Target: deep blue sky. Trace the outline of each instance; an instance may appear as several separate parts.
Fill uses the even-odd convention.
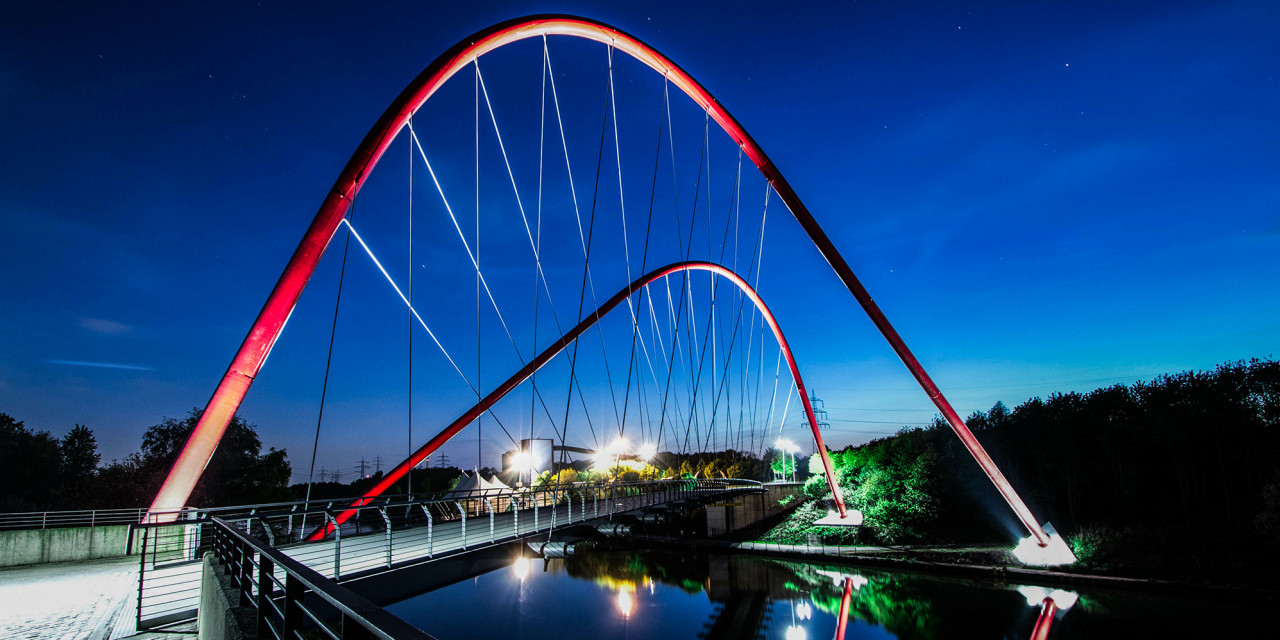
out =
[[[596,18],[639,36],[686,68],[729,108],[771,155],[961,414],[1056,391],[1083,390],[1280,351],[1280,39],[1280,8],[1269,2],[932,3],[860,2],[805,9],[798,3],[349,3],[236,2],[211,7],[137,3],[10,9],[0,30],[0,113],[4,126],[0,244],[0,410],[59,436],[79,422],[95,429],[106,461],[136,450],[145,427],[204,403],[334,178],[385,105],[433,58],[462,37],[505,18],[553,10]],[[777,308],[810,384],[828,403],[836,447],[931,419],[932,408],[878,334],[780,209],[772,209],[762,293]],[[310,449],[337,271],[332,250],[243,409],[269,446],[285,447],[304,476]],[[317,465],[349,472],[356,459],[404,452],[405,373],[350,356]],[[455,377],[415,396],[415,431],[433,432],[466,404]],[[404,319],[380,281],[352,260],[350,276],[386,306],[402,339]],[[469,176],[473,148],[451,151],[440,133],[439,169]],[[583,82],[582,118],[585,132],[599,128],[599,83]],[[452,227],[441,226],[437,241],[415,235],[418,252],[459,251]],[[486,82],[518,86],[520,67],[484,60]],[[433,309],[441,326],[474,331],[474,298],[460,299],[461,321]],[[441,362],[423,356],[414,378],[430,384]],[[552,44],[553,63],[568,69],[577,48]],[[456,463],[474,461],[474,440],[449,451]],[[390,227],[380,232],[389,254],[404,244]],[[562,234],[551,250],[577,251],[577,238]],[[624,283],[601,276],[601,296]],[[537,87],[539,56],[523,79]],[[457,95],[472,99],[470,76]],[[417,191],[424,212],[433,192]]]

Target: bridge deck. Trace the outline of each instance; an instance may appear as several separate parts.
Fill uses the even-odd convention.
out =
[[[328,577],[345,580],[547,532],[559,527],[589,523],[627,512],[693,498],[721,499],[760,489],[739,488],[688,492],[656,493],[589,500],[574,500],[571,505],[547,506],[494,513],[469,513],[466,517],[434,522],[429,526],[417,526],[357,535],[331,536],[324,541],[284,543],[276,545],[281,551]],[[148,563],[144,566],[143,594],[139,607],[140,627],[148,628],[193,617],[199,600],[201,561],[196,557],[180,561]]]

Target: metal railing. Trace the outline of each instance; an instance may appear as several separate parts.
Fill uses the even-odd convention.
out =
[[[146,511],[145,507],[144,508],[114,509],[0,513],[0,530],[40,529],[135,524],[141,521]]]
[[[432,640],[429,635],[274,548],[248,535],[224,520],[214,517],[210,524],[212,551],[225,568],[240,605],[255,608],[256,630],[255,637],[298,640],[323,636],[336,640],[351,638],[379,638],[387,640]],[[320,600],[326,607],[314,606]]]
[[[410,499],[407,495],[379,498],[359,508],[326,539],[310,542],[306,539],[321,527],[335,524],[352,499],[306,503],[285,503],[184,511],[176,522],[136,524],[131,533],[133,550],[141,550],[136,627],[142,631],[193,617],[199,597],[200,554],[209,549],[212,521],[217,518],[245,535],[257,539],[325,577],[338,581],[474,549],[650,506],[695,497],[761,490],[759,482],[736,480],[694,480],[684,479],[636,483],[576,484],[524,490],[491,490],[460,496],[438,494]]]

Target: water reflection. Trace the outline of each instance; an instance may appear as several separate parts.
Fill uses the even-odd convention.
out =
[[[1242,635],[1251,625],[1266,622],[1264,607],[1093,589],[1076,591],[929,575],[743,556],[588,551],[557,559],[521,558],[512,562],[511,570],[488,574],[388,607],[392,612],[441,639],[474,637],[561,638],[568,627],[579,637],[676,638],[765,638],[769,640],[868,638],[1099,638],[1135,635]]]
[[[620,588],[617,597],[617,607],[624,618],[630,618],[633,610],[634,600],[630,591],[625,588]]]
[[[531,558],[524,556],[519,556],[512,564],[512,571],[519,581],[523,581],[529,576],[531,569]]]

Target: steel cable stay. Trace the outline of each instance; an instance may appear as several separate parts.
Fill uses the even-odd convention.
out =
[[[351,236],[349,229],[344,243],[334,307],[333,318],[327,352],[317,417],[316,429],[308,474],[305,502],[309,508],[317,452],[329,381],[338,317],[342,295],[343,286],[345,282],[345,272]],[[349,220],[354,214],[354,206],[349,209],[347,216]]]
[[[640,269],[643,274],[647,266],[649,243],[651,237],[654,205],[656,199],[658,170],[662,147],[661,143],[665,121],[665,109],[659,119],[651,187]],[[635,366],[635,350],[637,339],[640,334],[640,323],[632,308],[632,337],[627,371],[622,418],[622,426],[624,429],[629,405],[633,365]],[[639,295],[641,301],[645,300],[648,286],[640,288]],[[649,360],[649,368],[656,385],[657,379],[646,351],[646,360]],[[648,440],[651,436],[651,429],[646,429],[644,439]],[[619,180],[621,186],[621,172],[619,159]],[[617,139],[616,120],[615,121],[615,144]],[[638,394],[643,387],[638,383]],[[642,302],[637,306],[643,306]]]
[[[470,408],[393,469],[329,522],[323,525],[307,536],[308,541],[323,539],[354,515],[357,509],[370,503],[412,468],[493,407],[499,401],[530,377],[534,371],[544,366],[620,305],[644,284],[677,272],[703,271],[729,280],[747,295],[765,318],[787,360],[793,388],[804,386],[798,366],[779,324],[766,304],[742,277],[720,265],[704,261],[684,261],[654,269],[622,289],[535,357],[529,363],[487,394],[474,406]],[[826,452],[811,409],[808,413],[814,437],[821,452]],[[839,486],[832,483],[830,487],[842,517],[846,510]]]
[[[613,111],[615,162],[621,175],[621,126],[617,116],[613,53],[621,51],[664,76],[664,95],[673,84],[702,109],[704,116],[704,154],[708,148],[706,132],[713,119],[760,171],[767,182],[872,321],[1037,542],[1047,546],[1047,534],[921,366],[781,173],[751,136],[707,90],[673,62],[636,38],[604,24],[572,16],[534,16],[496,24],[459,42],[434,61],[397,97],[371,130],[335,182],[219,384],[149,511],[153,519],[165,520],[183,506],[245,394],[257,376],[337,228],[345,224],[441,352],[473,391],[481,388],[479,376],[483,354],[477,329],[477,379],[473,385],[413,304],[386,271],[345,217],[373,168],[411,116],[453,75],[475,63],[477,246],[475,250],[477,310],[481,293],[479,238],[480,193],[478,128],[480,82],[478,58],[513,42],[542,36],[546,76],[559,112],[546,35],[564,35],[599,42],[608,47],[610,82],[600,140],[591,220],[584,236],[579,213],[579,238],[585,252],[578,319],[582,319],[587,288],[594,290],[590,257],[605,133]],[[707,347],[711,348],[714,365],[708,375],[714,390],[723,386],[721,357],[729,358],[735,334],[726,335],[722,305],[715,295],[718,278],[708,287],[706,328],[700,336],[692,281],[683,273],[679,295],[670,296],[673,328],[667,378],[664,382],[663,406],[670,402],[675,353],[683,363],[690,410],[685,425],[684,450],[691,434],[698,440],[717,441],[718,398],[701,392]],[[699,170],[687,236],[677,244],[683,257],[691,255],[699,205],[706,198],[708,260],[712,257],[713,187],[705,184],[705,197],[700,190],[704,168],[710,183],[710,157]],[[775,385],[769,401],[768,420],[774,422],[780,361],[775,366]],[[627,296],[618,302],[627,302],[636,342],[640,342],[635,303]],[[562,434],[567,433],[575,376],[571,372]],[[808,414],[813,414],[803,385],[797,380],[788,394],[798,392]],[[567,167],[570,160],[561,115],[557,112]],[[825,450],[820,448],[829,483],[834,479]],[[602,358],[609,358],[604,331],[599,328]],[[615,391],[609,383],[616,419],[622,422]],[[624,180],[619,177],[619,205],[625,208]],[[586,397],[579,389],[579,399],[589,420]],[[675,143],[669,145],[675,177]],[[763,393],[756,393],[752,405],[763,402]],[[624,240],[623,254],[629,258],[629,240]],[[576,186],[569,180],[577,211]],[[765,368],[757,367],[757,388]],[[659,425],[666,421],[665,410],[659,413]],[[546,277],[540,274],[545,289],[550,290]],[[509,178],[515,183],[513,168],[508,167]],[[611,368],[605,364],[606,378],[611,378]],[[682,226],[677,208],[677,229]]]
[[[408,261],[408,299],[411,306],[413,299],[414,250],[413,217],[413,169],[414,165],[413,146],[410,144],[408,151]],[[407,401],[408,449],[411,454],[413,447],[412,429],[413,425],[413,336],[413,320],[410,315],[407,319],[407,386],[408,394]],[[406,476],[406,493],[412,495],[412,472]],[[407,122],[407,126],[412,130],[412,116]]]
[[[478,279],[479,285],[484,291],[518,359],[523,366],[526,362],[492,292],[479,264],[478,247],[474,252],[467,241],[433,168],[419,139],[410,122],[408,126],[411,141],[418,151],[439,194],[443,205],[450,218]],[[549,410],[543,400],[543,405],[550,419]],[[537,399],[542,400],[539,394]]]
[[[461,378],[473,391],[478,389],[462,371],[453,358],[405,295],[386,270],[368,245],[347,219],[341,221],[364,250],[368,256],[393,289],[397,295],[406,306],[412,316],[425,331]],[[508,436],[514,442],[502,422],[497,416],[489,413]]]

